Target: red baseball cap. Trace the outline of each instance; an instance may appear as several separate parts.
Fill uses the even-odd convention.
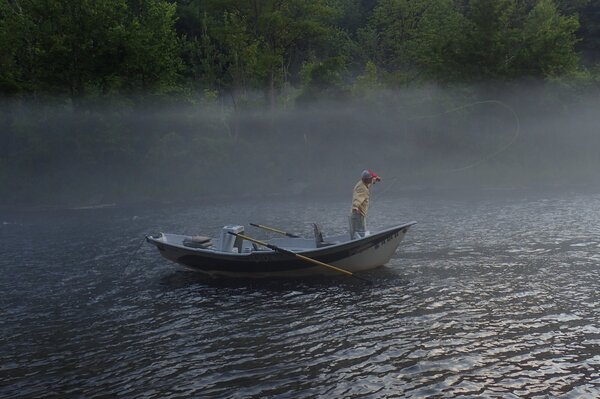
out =
[[[369,169],[368,170],[369,174],[371,175],[373,179],[379,179],[379,180],[381,179],[376,173]]]

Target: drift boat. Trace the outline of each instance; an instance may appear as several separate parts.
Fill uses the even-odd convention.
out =
[[[335,268],[343,269],[351,273],[368,270],[381,266],[388,262],[395,252],[408,230],[415,222],[398,225],[351,240],[349,235],[331,236],[323,236],[316,231],[315,238],[311,239],[294,236],[290,234],[286,237],[269,239],[264,242],[245,237],[243,226],[224,226],[219,238],[214,238],[163,233],[145,237],[147,241],[157,247],[162,256],[187,268],[215,277],[263,278],[268,277],[298,277],[316,275],[329,275],[336,274]],[[316,264],[321,262],[334,267],[322,267]],[[306,262],[307,258],[316,262]],[[268,246],[256,245],[257,242]]]

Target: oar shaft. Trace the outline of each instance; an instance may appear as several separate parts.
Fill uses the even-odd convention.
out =
[[[292,255],[300,259],[313,264],[328,268],[370,283],[370,281],[355,275],[351,272],[347,270],[343,269],[337,267],[305,256],[294,252],[259,240],[238,233],[230,232],[228,233],[231,234],[254,243],[264,246],[273,250]]]
[[[299,236],[271,227],[253,223],[248,223],[252,226],[280,234],[293,238],[299,238]]]
[[[331,265],[318,261],[318,260],[307,257],[300,254],[294,253],[295,256],[301,259],[314,264],[329,268],[336,271],[352,276],[354,276],[355,275],[351,272],[344,269],[339,268],[335,266]]]

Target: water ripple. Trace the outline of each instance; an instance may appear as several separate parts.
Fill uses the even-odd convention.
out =
[[[65,397],[223,398],[336,397],[361,398],[404,397],[408,398],[451,397],[600,397],[600,267],[600,196],[575,194],[548,198],[454,200],[435,198],[374,201],[371,226],[384,225],[391,219],[419,221],[388,266],[365,274],[374,283],[371,287],[343,276],[323,279],[265,281],[211,280],[190,272],[178,271],[146,245],[133,254],[143,235],[159,230],[198,232],[195,222],[217,227],[223,220],[247,223],[247,210],[229,205],[155,210],[103,209],[54,213],[1,215],[0,239],[3,243],[0,307],[0,398]],[[266,224],[283,225],[290,230],[310,235],[312,227],[303,220],[319,220],[324,231],[343,232],[347,204],[321,202],[314,204],[281,202],[253,208],[251,213]],[[289,222],[291,211],[301,216],[302,222]]]

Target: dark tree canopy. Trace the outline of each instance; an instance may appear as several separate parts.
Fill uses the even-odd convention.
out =
[[[397,86],[419,82],[458,83],[487,80],[508,81],[524,77],[541,79],[572,73],[598,60],[600,33],[597,16],[600,2],[593,0],[566,1],[548,0],[327,0],[178,0],[114,0],[66,2],[43,0],[1,0],[0,5],[0,90],[5,95],[38,95],[63,93],[73,98],[108,94],[161,96],[208,92],[239,102],[244,100],[250,90],[262,92],[267,103],[275,106],[284,92],[291,87],[309,91],[313,97],[334,90],[350,93],[352,84],[370,62],[376,67],[383,84]]]

